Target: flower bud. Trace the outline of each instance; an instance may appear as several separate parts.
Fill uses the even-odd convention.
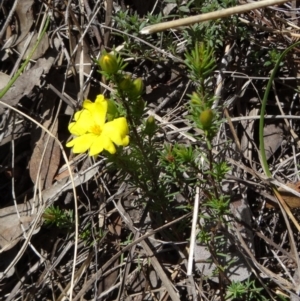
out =
[[[145,131],[144,129],[145,134],[147,134],[149,136],[153,136],[157,128],[157,125],[156,125],[154,116],[149,116],[146,122]]]
[[[120,80],[119,84],[119,88],[123,91],[128,91],[132,89],[133,85],[133,83],[131,77],[128,75],[124,77]]]
[[[107,102],[107,113],[106,118],[107,116],[107,121],[110,121],[116,118],[118,114],[118,110],[116,105],[114,101],[110,99],[108,99]]]
[[[132,97],[136,97],[140,96],[143,92],[144,86],[143,82],[141,78],[138,78],[133,81],[132,86],[129,92],[127,93]]]
[[[213,121],[214,113],[212,109],[207,109],[203,111],[202,111],[200,115],[200,122],[202,126],[203,130],[208,130],[211,126]]]
[[[103,71],[108,73],[109,74],[116,74],[119,68],[116,56],[107,53],[103,55],[102,55],[99,60],[99,64],[102,70]]]
[[[191,96],[191,103],[195,105],[200,105],[202,104],[202,100],[201,100],[199,95],[195,92],[193,92]]]

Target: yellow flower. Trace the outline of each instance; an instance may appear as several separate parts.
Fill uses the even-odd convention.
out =
[[[112,154],[116,153],[116,149],[115,145],[122,146],[126,146],[129,144],[128,127],[127,120],[123,117],[117,118],[106,123],[106,117],[108,105],[108,102],[103,95],[98,95],[94,103],[89,100],[85,100],[83,104],[83,109],[75,113],[74,118],[75,121],[69,124],[68,128],[71,134],[72,134],[76,137],[65,145],[68,147],[73,147],[73,153],[83,153],[88,150],[91,157],[98,154],[105,150]]]

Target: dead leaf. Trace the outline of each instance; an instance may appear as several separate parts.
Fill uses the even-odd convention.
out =
[[[81,52],[83,52],[83,65],[84,63],[83,69],[84,73],[89,74],[91,70],[91,59],[89,53],[89,49],[87,44],[85,40],[83,40],[83,46],[80,42],[79,44],[80,37],[79,33],[77,33],[71,32],[70,38],[70,42],[72,46],[73,50],[78,44],[77,52],[76,50],[75,63],[76,71],[79,72],[79,66],[80,62]]]
[[[17,30],[19,35],[12,47],[15,46],[24,40],[24,39],[29,32],[35,20],[34,19],[32,7],[34,2],[34,0],[21,0],[23,1],[18,1],[16,8],[16,15],[18,20],[17,25]]]
[[[32,60],[36,60],[43,56],[49,47],[49,39],[47,33],[45,33],[39,43],[36,49],[31,58]],[[28,57],[36,43],[38,38],[39,33],[35,33],[32,38],[28,46],[28,47],[23,56],[23,59],[26,59]],[[26,39],[25,39],[19,43],[16,48],[21,53],[26,43]]]
[[[59,181],[67,177],[69,177],[69,171],[70,170],[66,169],[65,170],[59,173],[55,176],[54,180]],[[70,166],[71,171],[73,171],[75,167],[73,164],[72,166]]]
[[[43,131],[36,125],[32,131],[32,146],[33,150],[29,165],[29,171],[32,182],[38,187],[42,189],[46,189],[51,186],[59,165],[61,156],[60,148],[53,138],[49,136],[46,132]],[[54,120],[55,104],[55,94],[50,90],[46,90],[42,101],[41,110],[42,120],[45,120],[42,124],[46,129],[51,130],[52,134],[55,135],[57,134],[58,126],[58,121]]]
[[[54,61],[54,57],[50,57],[47,59],[43,58],[39,59],[33,67],[29,70],[25,72],[18,78],[14,84],[8,91],[1,99],[1,101],[10,105],[13,106],[17,105],[21,98],[29,94],[35,86],[40,86],[40,78],[42,74],[47,74],[52,65]],[[0,105],[0,116],[4,111],[5,107]]]
[[[280,194],[284,200],[290,208],[300,208],[300,198],[296,196],[290,192],[283,189],[284,188],[279,188],[278,190]],[[300,193],[300,181],[299,181],[295,183],[288,183],[284,185],[286,185],[294,190],[299,193]],[[268,200],[266,204],[266,205],[267,208],[271,208],[278,207],[278,204],[269,200]]]
[[[6,74],[2,72],[0,72],[0,90],[4,88],[6,86],[10,79],[10,78],[11,77]]]
[[[64,180],[53,185],[49,188],[41,192],[42,204],[36,208],[36,200],[33,198],[27,202],[22,204],[18,204],[17,207],[19,214],[21,218],[19,219],[14,205],[0,209],[0,254],[5,251],[9,250],[14,246],[23,238],[22,234],[21,223],[25,226],[26,230],[30,228],[31,221],[33,221],[36,216],[37,211],[39,210],[41,205],[45,203],[51,199],[53,203],[64,192],[72,189],[74,183],[75,187],[89,181],[98,171],[97,167],[89,170],[85,173],[83,171],[80,175],[74,176],[73,184],[71,181],[67,182]],[[40,227],[35,230],[33,234],[39,233]]]
[[[36,215],[31,215],[32,206],[29,202],[25,204],[17,204],[17,208],[20,215],[20,220],[18,217],[15,206],[11,206],[4,208],[0,209],[0,218],[1,222],[0,227],[0,244],[1,252],[11,249],[12,247],[16,245],[22,236],[23,231],[21,227],[21,222],[25,230],[29,229],[31,223],[34,219]]]
[[[265,150],[267,159],[271,158],[281,145],[283,140],[283,130],[282,126],[273,124],[266,124],[264,128],[264,138]]]

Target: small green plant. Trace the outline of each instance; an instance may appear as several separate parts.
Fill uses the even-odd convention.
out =
[[[256,300],[265,301],[269,300],[264,296],[263,297],[262,292],[263,288],[256,287],[256,285],[255,280],[251,280],[249,279],[244,282],[234,281],[227,287],[227,292],[226,299],[235,300],[252,301]]]
[[[89,150],[89,154],[95,157],[103,151],[111,169],[117,171],[121,179],[126,179],[126,183],[139,189],[141,203],[145,204],[157,226],[173,220],[177,216],[182,216],[182,209],[191,210],[193,205],[193,193],[195,186],[200,186],[204,193],[201,211],[205,212],[204,219],[207,224],[202,226],[201,238],[207,245],[214,258],[223,255],[221,251],[225,238],[216,230],[212,235],[208,229],[208,225],[216,225],[220,228],[227,228],[224,216],[228,214],[229,202],[229,197],[223,193],[221,183],[229,169],[226,163],[222,158],[214,156],[212,151],[215,135],[222,121],[219,116],[222,108],[212,108],[215,99],[212,87],[209,83],[213,83],[213,73],[216,66],[216,62],[213,49],[205,43],[197,43],[191,52],[187,52],[185,62],[196,90],[191,96],[191,100],[188,106],[190,113],[189,117],[194,127],[200,129],[202,134],[200,146],[191,146],[181,143],[172,143],[162,146],[156,135],[160,130],[153,116],[143,118],[145,103],[142,97],[144,89],[143,81],[139,78],[133,79],[125,73],[125,66],[121,58],[115,54],[103,54],[97,63],[101,73],[114,90],[109,96],[99,95],[94,103],[85,100],[83,104],[84,108],[75,113],[74,121],[69,126],[71,133],[76,136],[68,145],[76,152],[84,152]],[[178,225],[176,229],[167,232],[167,239],[174,240],[182,240],[186,235],[182,225]],[[223,266],[218,262],[214,262],[217,266],[216,272],[225,273],[228,266]],[[183,206],[178,206],[177,196],[181,195],[186,201]],[[87,241],[91,233],[86,230],[81,234],[81,238]],[[112,123],[122,119],[122,125]],[[180,227],[181,231],[176,231]]]
[[[124,43],[124,47],[122,53],[127,56],[127,55],[136,59],[143,59],[158,60],[158,57],[153,56],[153,49],[143,43],[139,42],[136,38],[141,38],[150,44],[155,46],[159,46],[158,42],[156,38],[152,36],[143,36],[139,33],[141,29],[147,25],[163,22],[163,18],[162,14],[153,15],[149,13],[145,19],[141,20],[137,13],[130,15],[128,11],[124,11],[120,10],[114,17],[117,27],[120,32],[113,32],[117,39],[121,39]],[[163,44],[171,44],[174,42],[164,38]]]
[[[222,229],[228,229],[228,222],[225,217],[230,213],[229,207],[230,197],[223,192],[221,184],[230,168],[224,159],[213,154],[214,140],[219,127],[222,122],[220,115],[222,108],[218,107],[213,108],[213,105],[216,100],[210,87],[215,67],[215,59],[213,49],[207,43],[196,43],[195,47],[191,52],[186,54],[186,65],[190,71],[189,75],[195,84],[196,90],[191,96],[189,109],[191,113],[189,117],[195,126],[203,132],[202,148],[197,149],[196,153],[201,159],[199,163],[198,183],[205,195],[200,212],[200,231],[198,235],[198,240],[208,248],[215,267],[214,273],[226,275],[227,271],[234,262],[233,258],[228,257],[228,254],[224,254],[228,238],[223,235]]]
[[[198,42],[203,42],[212,47],[216,50],[224,46],[224,42],[232,39],[236,40],[237,39],[241,40],[247,38],[248,32],[244,24],[240,22],[237,15],[234,15],[227,18],[219,19],[206,22],[202,22],[191,26],[183,30],[183,35],[186,42],[188,46],[193,45]],[[198,1],[193,1],[192,5],[189,5],[189,10],[201,14],[217,11],[223,9],[229,8],[237,5],[237,0],[225,0],[221,1],[213,0],[196,0]],[[188,16],[190,15],[187,11]]]
[[[97,231],[94,229],[92,229],[92,226],[89,222],[84,228],[81,232],[80,230],[79,238],[83,241],[86,246],[93,246],[102,239],[105,235],[102,229],[100,229]]]
[[[56,206],[52,205],[46,209],[43,215],[44,222],[46,226],[55,226],[61,229],[71,229],[74,225],[73,215],[73,211],[71,210],[63,210]]]
[[[269,67],[267,66],[271,66],[271,67],[275,65],[275,64],[279,58],[281,54],[281,52],[280,52],[276,49],[271,49],[270,51],[269,49],[267,56],[266,55],[266,60],[264,64],[264,66]],[[281,67],[283,64],[283,62],[281,62],[280,65]]]

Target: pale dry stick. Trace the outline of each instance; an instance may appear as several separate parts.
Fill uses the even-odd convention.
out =
[[[81,44],[80,51],[80,55],[79,74],[79,98],[82,103],[83,101],[83,93],[84,75],[84,45],[85,47],[84,41],[82,38],[81,40],[78,44],[80,43]],[[84,24],[84,20],[83,17],[85,12],[84,11],[84,4],[83,0],[80,0],[79,7],[80,7],[81,15],[81,23]]]
[[[288,0],[263,0],[233,7],[217,11],[199,15],[194,16],[166,22],[160,23],[153,25],[147,26],[140,30],[140,34],[151,34],[157,32],[179,27],[182,26],[187,26],[196,23],[218,19],[228,17],[232,15],[239,14],[256,9],[262,8],[273,5],[281,4],[290,1]]]
[[[232,58],[230,58],[230,54],[235,45],[234,43],[230,48],[230,45],[226,45],[225,50],[225,52],[221,60],[221,67],[218,73],[217,79],[216,82],[216,88],[214,94],[216,99],[213,104],[212,107],[213,110],[219,106],[219,102],[222,95],[223,86],[225,79],[224,73],[223,70],[224,72],[226,67],[227,69],[230,60],[232,60]]]
[[[32,122],[38,126],[56,141],[58,144],[62,152],[63,157],[68,169],[70,178],[72,182],[72,187],[74,195],[74,199],[75,215],[75,232],[77,235],[77,239],[78,237],[78,222],[77,197],[76,190],[75,188],[73,175],[69,164],[67,156],[61,143],[49,130],[43,127],[44,126],[26,114],[13,107],[6,103],[0,100],[0,104],[8,108],[21,115]],[[22,247],[19,251],[16,257],[20,257],[19,258],[18,260],[13,260],[3,273],[3,275],[5,275],[15,263],[19,260],[21,255],[25,252],[26,247],[28,244],[29,240],[33,234],[34,231],[38,221],[38,217],[36,219],[29,233],[27,238],[24,243]],[[41,207],[40,214],[40,216],[37,213],[37,217],[41,216],[43,212]],[[75,241],[76,243],[76,238]]]
[[[150,15],[154,15],[153,14],[157,6],[159,0],[156,0],[156,1],[153,7],[151,13],[150,11]]]
[[[273,255],[277,260],[279,264],[283,269],[285,272],[285,273],[293,284],[296,285],[295,281],[288,270],[287,269],[287,268],[279,257],[277,253],[273,250],[271,250],[271,251]]]
[[[199,198],[200,190],[198,186],[196,188],[196,192],[195,196],[194,205],[193,217],[191,229],[190,241],[189,254],[187,270],[187,276],[191,276],[192,275],[192,271],[194,258],[194,252],[196,237],[196,228],[198,219],[199,203]]]
[[[180,128],[176,128],[176,130],[170,131],[167,133],[170,135],[177,134],[181,134],[183,132],[187,132],[194,127],[190,126],[187,126],[189,127]]]
[[[0,40],[2,40],[2,38],[9,23],[10,23],[13,16],[15,12],[17,4],[18,4],[18,0],[15,0],[13,5],[10,10],[8,17],[7,17],[5,22],[0,32]]]
[[[229,126],[230,130],[232,134],[237,147],[240,153],[242,153],[242,149],[241,146],[240,141],[237,134],[235,129],[232,123],[232,121],[227,108],[225,106],[224,111],[224,113],[227,120],[227,122]]]
[[[72,0],[67,0],[68,2],[67,1],[67,6],[65,10],[65,24],[68,24],[69,15],[70,13],[69,12]]]

